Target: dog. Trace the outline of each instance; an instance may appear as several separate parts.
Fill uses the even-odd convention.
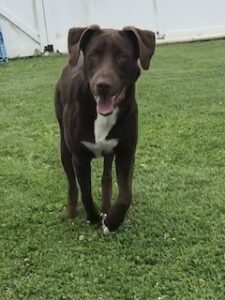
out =
[[[130,26],[126,27],[121,30],[103,29],[96,25],[83,28],[70,28],[68,35],[68,43],[69,61],[62,74],[56,86],[55,99],[56,116],[59,124],[61,140],[61,159],[68,181],[68,199],[66,216],[73,219],[77,214],[76,209],[78,197],[78,187],[79,187],[88,223],[93,224],[97,223],[102,224],[103,233],[107,233],[117,230],[123,221],[130,206],[132,197],[132,180],[137,140],[138,112],[135,97],[135,83],[140,75],[139,63],[144,70],[148,69],[155,50],[155,34],[148,30],[143,30]],[[102,200],[101,215],[97,210],[92,197],[91,186],[91,159],[103,155],[102,194]],[[114,157],[118,187],[118,197],[116,202],[111,206],[112,182],[111,174]]]

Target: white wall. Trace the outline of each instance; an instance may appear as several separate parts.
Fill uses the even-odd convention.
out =
[[[122,28],[127,25],[134,25],[143,28],[156,28],[156,15],[154,11],[153,2],[155,1],[149,0],[134,1],[126,0],[68,0],[64,1],[58,0],[49,0],[45,2],[45,9],[49,40],[50,44],[54,44],[55,48],[63,52],[67,51],[66,47],[67,43],[66,43],[68,28],[76,26],[86,26],[92,24],[98,24],[103,27],[108,28]]]
[[[40,50],[39,36],[38,29],[35,1],[29,0],[13,1],[15,0],[0,0],[0,26],[3,33],[7,53],[9,57],[14,57],[19,55],[26,56],[33,54],[36,49]]]
[[[180,40],[178,41],[187,40],[192,40],[204,38],[225,37],[225,1],[223,0],[157,0],[159,16],[159,31],[165,34],[165,40],[167,41]]]
[[[167,42],[198,39],[220,37],[225,37],[225,0],[139,0],[137,1],[125,0],[19,0],[0,0],[0,23],[4,36],[8,57],[32,55],[36,49],[42,51],[45,45],[50,44],[54,44],[54,49],[63,52],[67,51],[67,32],[70,27],[79,26],[86,26],[92,24],[98,24],[103,27],[120,28],[127,25],[134,25],[141,28],[150,29],[157,32],[158,42]]]

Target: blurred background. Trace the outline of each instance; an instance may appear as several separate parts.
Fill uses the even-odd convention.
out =
[[[67,38],[68,28],[75,26],[86,26],[92,24],[98,24],[102,27],[115,28],[122,28],[127,25],[134,25],[141,28],[150,29],[157,33],[157,43],[184,41],[225,37],[225,1],[223,0],[157,0],[141,0],[137,1],[123,0],[57,0],[0,0],[0,27],[4,42],[7,55],[10,58],[21,56],[29,56],[47,51],[52,51],[67,52]]]

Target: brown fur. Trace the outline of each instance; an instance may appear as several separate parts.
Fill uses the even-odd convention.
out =
[[[110,97],[124,88],[125,92],[122,100],[117,103],[119,110],[116,123],[109,132],[106,139],[115,138],[119,141],[112,154],[103,153],[104,159],[104,165],[102,179],[102,213],[108,214],[103,224],[111,231],[116,230],[122,222],[131,203],[132,193],[132,178],[137,137],[137,106],[135,98],[135,83],[141,73],[137,62],[138,58],[143,69],[148,69],[150,61],[155,49],[155,36],[151,31],[143,30],[132,27],[127,27],[122,30],[103,30],[96,25],[86,28],[73,28],[69,30],[68,41],[68,46],[70,58],[69,63],[64,69],[57,84],[55,101],[56,115],[59,123],[61,138],[61,158],[68,181],[68,195],[67,216],[72,219],[76,214],[76,209],[78,194],[76,179],[77,178],[81,191],[83,204],[86,212],[87,218],[92,224],[100,221],[100,217],[93,200],[91,190],[91,161],[94,156],[80,141],[95,142],[94,127],[94,122],[97,117],[95,95],[103,97]],[[111,176],[112,163],[115,156],[116,172],[119,192],[117,201],[111,206],[112,181]],[[80,51],[84,55],[81,61]]]

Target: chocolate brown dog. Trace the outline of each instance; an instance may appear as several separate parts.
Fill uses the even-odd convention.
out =
[[[137,106],[135,98],[135,83],[141,73],[137,61],[140,60],[141,67],[145,70],[149,68],[150,61],[155,49],[155,36],[153,32],[146,30],[141,30],[134,27],[126,27],[122,30],[101,29],[97,26],[91,26],[86,28],[70,28],[68,37],[69,63],[64,69],[56,88],[55,107],[61,135],[61,159],[68,181],[68,194],[67,217],[71,218],[75,217],[78,195],[78,183],[80,188],[84,207],[86,212],[88,222],[93,223],[101,222],[104,233],[116,230],[122,222],[131,203],[132,193],[132,177],[137,139]],[[102,179],[102,203],[101,216],[97,211],[93,201],[91,189],[91,159],[99,156],[104,156],[104,163]],[[117,201],[111,206],[112,183],[111,172],[114,155],[119,194]]]

